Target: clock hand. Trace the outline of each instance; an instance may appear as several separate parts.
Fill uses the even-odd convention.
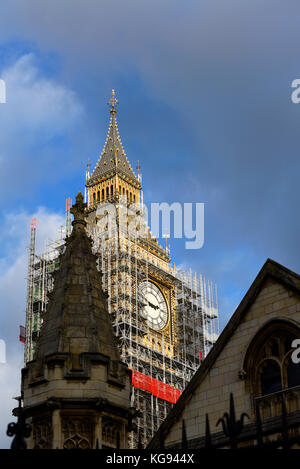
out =
[[[145,307],[147,303],[149,307],[150,306],[152,308],[157,310],[160,307],[158,306],[157,306],[152,303],[148,300],[147,299],[144,295],[141,295],[143,300],[146,301],[146,304],[144,304],[143,303],[143,307],[144,305]]]
[[[141,294],[141,299],[145,302],[143,303],[142,304],[143,308],[145,306],[147,306],[148,302],[148,301],[143,294],[142,296]]]

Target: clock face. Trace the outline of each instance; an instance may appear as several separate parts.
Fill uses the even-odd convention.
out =
[[[140,299],[142,303],[140,313],[143,318],[147,319],[150,328],[155,330],[159,330],[163,329],[166,325],[168,321],[168,308],[167,303],[160,289],[153,283],[149,281],[145,281],[139,284],[139,289]]]

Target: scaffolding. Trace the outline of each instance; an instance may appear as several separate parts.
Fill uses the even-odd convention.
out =
[[[26,317],[26,334],[24,360],[25,364],[34,359],[37,341],[44,314],[46,310],[48,301],[48,293],[52,291],[54,283],[52,274],[59,268],[59,255],[64,251],[65,240],[61,239],[54,241],[48,239],[46,245],[44,253],[36,255],[36,219],[31,219],[30,234],[29,260],[28,267],[27,290]]]
[[[34,322],[33,305],[34,283],[34,273],[35,259],[36,237],[36,232],[37,222],[36,218],[31,218],[30,223],[30,240],[29,251],[28,268],[27,291],[26,318],[26,333],[24,353],[24,357],[25,363],[32,354],[32,337],[35,326]]]
[[[217,339],[219,331],[216,286],[191,271],[185,272],[170,266],[170,251],[168,247],[164,249],[153,239],[141,239],[133,235],[119,225],[108,235],[107,225],[93,222],[95,213],[90,210],[88,216],[88,232],[93,241],[93,250],[96,255],[98,268],[102,273],[102,287],[108,294],[108,309],[119,344],[121,358],[132,371],[132,404],[139,412],[130,436],[129,446],[134,448],[139,440],[144,446],[150,440],[170,410]],[[53,288],[52,274],[59,266],[59,255],[64,249],[64,239],[48,242],[44,254],[37,256],[35,250],[36,225],[31,231],[26,322],[27,332],[25,358],[26,363],[34,358],[36,341],[47,305],[47,295]],[[169,301],[169,323],[161,332],[152,330],[147,320],[140,312],[144,301],[139,286],[141,282],[149,284],[158,278],[163,280],[165,287],[170,290]],[[66,219],[66,234],[70,233],[70,219],[67,212]],[[155,255],[147,248],[147,244],[154,246],[159,255]],[[66,206],[68,212],[70,208],[70,200]],[[171,309],[175,314],[170,314]]]

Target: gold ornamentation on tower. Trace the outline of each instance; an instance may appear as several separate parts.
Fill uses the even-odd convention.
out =
[[[111,115],[107,137],[104,147],[97,164],[91,176],[87,182],[88,194],[88,208],[91,210],[95,209],[99,203],[108,202],[115,202],[122,196],[127,198],[128,203],[139,203],[139,193],[142,187],[129,162],[122,144],[118,129],[116,117],[117,111],[116,106],[118,102],[115,96],[115,91],[112,89],[112,96],[108,103],[111,105],[110,110]]]
[[[116,114],[117,112],[115,105],[118,104],[118,101],[115,96],[115,91],[116,90],[112,89],[112,96],[109,101],[108,104],[112,104],[111,105],[110,113],[112,114]]]

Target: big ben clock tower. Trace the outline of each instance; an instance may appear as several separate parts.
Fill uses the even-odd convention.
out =
[[[151,233],[143,216],[144,210],[141,175],[134,173],[124,150],[117,124],[117,99],[113,90],[110,102],[110,118],[108,132],[103,150],[91,174],[87,173],[86,187],[87,217],[87,230],[93,241],[93,251],[97,259],[97,267],[102,273],[102,287],[107,294],[108,310],[117,339],[122,361],[126,363],[132,371],[132,404],[139,412],[129,445],[134,448],[139,440],[145,446],[165,418],[171,406],[175,403],[217,338],[218,330],[218,315],[213,286],[200,275],[176,270],[175,265],[171,266],[170,248],[161,246]],[[48,295],[53,287],[52,272],[59,267],[59,253],[64,251],[64,239],[59,240],[43,254],[35,256],[36,221],[32,226],[31,231],[26,319],[26,335],[25,364],[34,358],[36,343],[48,302]],[[70,199],[67,199],[66,235],[68,235]]]
[[[170,249],[161,247],[142,218],[142,236],[131,233],[130,226],[131,213],[128,207],[134,205],[138,214],[143,215],[143,203],[141,177],[136,176],[126,156],[119,133],[116,116],[118,103],[113,89],[110,101],[110,119],[107,137],[103,150],[92,174],[88,176],[86,184],[88,192],[88,221],[89,231],[94,241],[94,250],[99,260],[99,266],[103,274],[103,286],[108,294],[109,310],[119,342],[122,358],[133,371],[133,403],[141,412],[136,425],[136,431],[144,444],[149,440],[166,415],[171,405],[176,401],[215,339],[214,335],[210,334],[213,320],[216,315],[216,309],[212,301],[212,289],[207,289],[203,279],[177,272],[175,268],[170,266]],[[113,205],[117,222],[108,228],[108,213]],[[131,446],[138,440],[133,436]]]

